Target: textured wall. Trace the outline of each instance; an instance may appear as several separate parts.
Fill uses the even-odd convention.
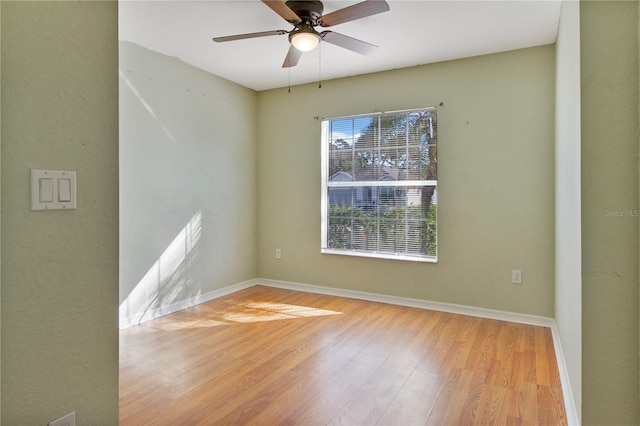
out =
[[[268,91],[259,93],[259,273],[261,277],[541,315],[553,316],[554,283],[554,177],[553,154],[554,130],[554,46],[535,48],[324,82],[321,90],[315,84]],[[432,106],[445,102],[438,111],[439,129],[439,263],[432,264],[320,254],[320,122],[313,118]],[[522,269],[524,280],[521,286],[511,284],[511,269]],[[282,260],[274,259],[274,248],[282,248]]]
[[[2,10],[2,166],[2,383],[2,424],[44,424],[74,410],[78,424],[118,424],[118,147],[117,2],[10,2],[2,1]],[[30,211],[30,172],[32,168],[76,171],[78,208],[72,211]]]
[[[171,305],[213,290],[255,278],[257,273],[256,249],[257,245],[256,118],[256,92],[202,71],[179,60],[156,53],[128,42],[120,42],[120,318],[132,317]]]
[[[583,401],[582,420],[585,425],[617,424],[639,425],[638,408],[638,171],[638,2],[617,2],[583,1],[580,5],[581,32],[582,150],[582,230],[583,276],[582,306],[583,316]]]
[[[561,340],[563,352],[571,384],[571,390],[576,408],[576,415],[580,417],[581,395],[582,325],[581,284],[581,209],[580,190],[581,180],[580,157],[580,36],[579,2],[565,1],[562,6],[562,10],[556,47],[556,103],[555,184],[555,316]]]
[[[2,360],[1,353],[2,355],[1,342],[2,341],[1,334],[1,306],[2,302],[1,295],[1,260],[0,263],[0,424],[1,422],[2,414],[1,382]],[[0,131],[0,194],[1,192],[1,148],[2,144],[1,129]],[[0,260],[1,258],[1,243],[2,239],[1,226],[1,202],[0,205]],[[1,13],[2,9],[0,6],[0,46],[2,45],[1,38],[2,31],[1,29],[2,15]],[[2,75],[1,68],[1,53],[0,56],[0,93],[2,93],[1,87]],[[1,128],[1,103],[0,101],[0,130]],[[1,201],[1,194],[0,199]]]

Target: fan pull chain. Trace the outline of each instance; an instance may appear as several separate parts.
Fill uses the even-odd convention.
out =
[[[322,87],[322,80],[321,69],[322,71],[321,63],[322,57],[321,50],[322,42],[320,42],[318,46],[319,58],[319,84],[318,88],[321,89]]]
[[[289,67],[288,70],[288,93],[291,93],[291,67]]]

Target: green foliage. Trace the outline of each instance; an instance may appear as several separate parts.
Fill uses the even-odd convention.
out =
[[[372,118],[370,123],[356,140],[337,139],[329,144],[328,177],[338,172],[346,172],[358,181],[360,176],[369,179],[374,175],[379,175],[379,168],[384,167],[396,170],[405,177],[399,179],[437,180],[437,140],[436,133],[437,125],[436,112],[431,110],[398,113]],[[337,126],[341,130],[345,120],[340,120]]]
[[[331,204],[329,208],[328,229],[328,248],[361,251],[396,253],[403,254],[436,256],[437,252],[437,208],[436,204],[431,204],[427,212],[423,212],[421,206],[408,206],[392,207],[385,210],[379,209],[370,211],[360,208],[336,204]]]
[[[401,181],[405,180],[437,181],[437,115],[434,109],[417,111],[400,112],[371,117],[336,120],[332,135],[345,135],[345,139],[337,138],[329,143],[328,162],[329,181]],[[429,256],[437,256],[437,206],[434,199],[436,186],[425,182],[417,192],[420,201],[408,207],[407,188],[397,184],[388,194],[381,186],[377,197],[372,197],[371,192],[378,189],[368,188],[369,196],[356,199],[344,194],[345,189],[330,188],[327,227],[328,248],[371,252]],[[357,135],[354,129],[362,129]],[[364,126],[362,120],[369,120]],[[415,194],[410,202],[415,202]]]

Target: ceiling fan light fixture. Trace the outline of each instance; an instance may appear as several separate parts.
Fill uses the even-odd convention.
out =
[[[299,30],[292,33],[289,38],[292,45],[297,49],[302,52],[307,52],[312,50],[319,44],[321,37],[312,27],[303,26]]]
[[[262,0],[262,2],[295,28],[289,31],[283,30],[265,31],[212,38],[214,42],[221,42],[287,34],[290,44],[286,58],[282,65],[283,69],[296,66],[303,53],[314,50],[321,41],[365,55],[370,54],[378,46],[332,31],[317,32],[315,27],[329,27],[385,12],[390,9],[388,3],[384,0],[366,0],[323,15],[324,6],[321,0]]]

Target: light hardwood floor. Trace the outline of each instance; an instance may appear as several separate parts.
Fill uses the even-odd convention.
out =
[[[469,425],[473,424],[512,425],[565,425],[566,420],[560,383],[550,330],[545,328],[337,297],[256,286],[228,296],[120,331],[120,425],[139,425],[295,424],[304,425],[344,424],[355,425]]]

